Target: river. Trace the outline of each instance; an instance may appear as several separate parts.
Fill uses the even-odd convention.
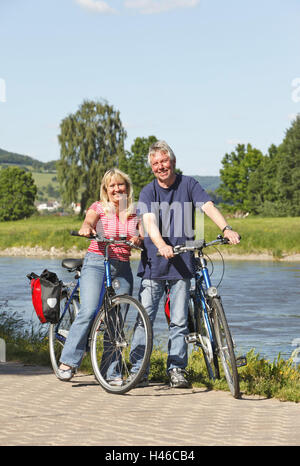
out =
[[[272,361],[277,358],[279,351],[284,359],[289,358],[295,346],[294,340],[300,338],[300,262],[286,263],[267,261],[234,261],[226,260],[224,277],[219,288],[228,320],[236,345],[237,354],[243,354],[253,348],[255,352]],[[60,278],[69,281],[71,276],[66,270],[61,268],[61,259],[17,257],[0,257],[0,314],[3,310],[18,313],[27,322],[37,328],[39,323],[32,306],[30,288],[26,274],[32,272],[39,274],[46,268],[57,273]],[[156,343],[160,343],[166,349],[167,331],[167,326],[162,309],[158,316],[154,330]],[[220,261],[214,261],[213,284],[217,285],[221,277],[222,265]],[[138,277],[135,282],[134,296],[137,296],[139,281]],[[132,267],[135,274],[139,261],[132,261]]]

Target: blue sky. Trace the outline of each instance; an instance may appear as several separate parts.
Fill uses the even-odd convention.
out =
[[[299,60],[300,40],[300,0],[105,0],[0,0],[0,148],[10,151],[28,155],[43,161],[59,159],[59,148],[57,137],[61,120],[78,109],[84,99],[104,99],[120,111],[121,119],[127,132],[126,147],[128,151],[135,138],[153,135],[168,142],[177,156],[177,165],[186,175],[218,175],[224,153],[233,151],[237,143],[250,143],[265,153],[272,143],[279,144],[296,113],[300,113],[300,64]]]

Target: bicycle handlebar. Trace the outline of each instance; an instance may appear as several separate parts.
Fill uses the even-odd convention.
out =
[[[70,235],[85,238],[90,240],[94,240],[98,242],[102,242],[112,244],[125,244],[132,248],[138,249],[138,250],[142,251],[144,250],[140,247],[135,245],[131,242],[127,240],[125,236],[124,237],[120,236],[120,239],[110,238],[106,238],[97,234],[88,236],[81,235],[77,232],[79,231],[70,231]]]
[[[222,235],[218,235],[217,239],[209,242],[207,243],[203,240],[189,241],[184,244],[173,247],[174,256],[175,255],[176,255],[190,251],[195,252],[195,251],[199,251],[205,248],[215,244],[228,244],[229,242],[228,238],[223,237]],[[158,257],[162,257],[160,253],[156,252]]]

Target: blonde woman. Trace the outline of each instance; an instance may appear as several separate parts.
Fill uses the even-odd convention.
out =
[[[117,238],[124,234],[127,239],[136,245],[140,245],[141,240],[139,236],[139,222],[134,210],[132,199],[132,184],[130,178],[124,173],[117,169],[111,169],[104,174],[100,190],[100,200],[92,204],[87,211],[85,219],[78,233],[88,237],[92,234],[100,234],[107,238]],[[83,263],[80,281],[80,292],[81,308],[71,328],[60,358],[59,377],[63,382],[71,379],[75,371],[80,365],[87,347],[87,339],[94,315],[99,303],[100,292],[104,274],[104,244],[92,240],[89,247]],[[120,293],[132,294],[133,284],[133,277],[129,261],[130,255],[130,247],[125,245],[111,245],[110,250],[110,255],[112,278],[118,278],[121,285]],[[121,383],[120,377],[112,366],[107,377],[112,385]]]

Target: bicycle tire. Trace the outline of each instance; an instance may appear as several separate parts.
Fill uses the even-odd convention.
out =
[[[214,345],[211,340],[205,319],[203,309],[198,305],[194,296],[191,296],[189,302],[189,317],[192,321],[192,315],[194,318],[194,330],[198,336],[200,340],[200,345],[204,359],[207,371],[210,379],[214,380],[220,378],[219,371],[218,357],[215,351]],[[209,321],[212,331],[213,327]]]
[[[48,333],[49,339],[49,351],[51,364],[54,372],[58,378],[58,368],[60,364],[60,357],[70,328],[79,310],[79,302],[74,296],[71,300],[68,306],[66,308],[69,298],[67,292],[63,291],[62,296],[60,302],[60,314],[58,323],[54,324],[50,324]]]
[[[239,377],[237,368],[233,342],[223,307],[219,297],[214,297],[212,300],[212,313],[215,333],[218,346],[218,353],[223,367],[226,380],[230,390],[234,398],[239,398],[240,396]]]
[[[90,335],[90,353],[92,365],[96,379],[105,391],[110,393],[119,394],[124,394],[137,385],[144,375],[145,371],[149,364],[152,347],[152,327],[147,313],[141,304],[129,295],[116,295],[111,300],[111,305],[109,309],[101,309],[98,314],[94,322]],[[143,345],[138,346],[141,363],[138,371],[132,376],[130,370],[132,365],[131,342],[136,329],[142,327],[144,330],[143,334],[144,336]],[[112,380],[118,378],[121,385],[111,385]],[[112,370],[113,365],[115,366],[113,374],[109,374]]]

